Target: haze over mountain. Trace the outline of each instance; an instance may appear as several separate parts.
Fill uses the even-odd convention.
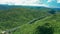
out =
[[[42,6],[55,8],[60,8],[60,0],[0,0],[0,4],[13,5],[18,5],[31,6]]]

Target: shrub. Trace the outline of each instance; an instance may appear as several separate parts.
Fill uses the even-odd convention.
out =
[[[56,14],[56,11],[54,10],[49,11],[50,14]]]
[[[36,34],[53,34],[54,32],[54,28],[48,23],[43,24],[45,25],[39,26],[35,29],[38,29],[36,30]]]

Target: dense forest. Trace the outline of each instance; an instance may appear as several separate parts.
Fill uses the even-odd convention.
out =
[[[59,12],[60,10],[54,10],[54,9],[50,9],[50,8],[44,8],[42,7],[42,8],[37,7],[37,8],[33,7],[33,8],[30,8],[31,7],[27,8],[25,7],[24,9],[22,6],[21,8],[11,8],[6,10],[0,10],[0,30],[2,32],[2,31],[6,31],[6,30],[12,29],[19,26],[21,26],[20,29],[18,29],[16,31],[13,31],[13,34],[35,34],[36,33],[37,34],[38,32],[36,33],[38,26],[44,25],[43,24],[45,24],[46,22],[49,23],[54,26],[53,27],[57,30],[55,31],[57,34],[60,34],[58,32],[60,29],[56,28],[60,26],[59,24],[60,24],[59,22],[60,22],[60,14],[59,14],[60,12]],[[34,19],[39,18],[38,20],[35,20],[35,22],[31,24],[29,24],[30,21],[34,20]],[[45,18],[42,19],[39,19],[42,18],[44,16]],[[57,25],[58,24],[58,25]],[[56,26],[56,27],[55,26]],[[58,31],[57,31],[58,30]],[[57,31],[57,32],[56,31]]]

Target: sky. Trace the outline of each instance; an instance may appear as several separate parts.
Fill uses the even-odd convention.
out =
[[[0,0],[0,4],[13,4],[17,5],[24,4],[37,4],[35,3],[39,0]]]
[[[36,6],[50,6],[51,5],[52,6],[60,4],[60,0],[0,0],[0,4],[4,4],[13,5],[28,5],[31,6],[29,5]]]

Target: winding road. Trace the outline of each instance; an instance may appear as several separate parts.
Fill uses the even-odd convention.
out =
[[[22,26],[19,26],[14,28],[4,31],[2,31],[1,34],[12,34],[12,32],[13,32],[20,28]],[[36,18],[34,19],[29,22],[28,23],[28,24],[32,24],[37,21],[48,17],[46,16],[41,16],[43,17]]]

